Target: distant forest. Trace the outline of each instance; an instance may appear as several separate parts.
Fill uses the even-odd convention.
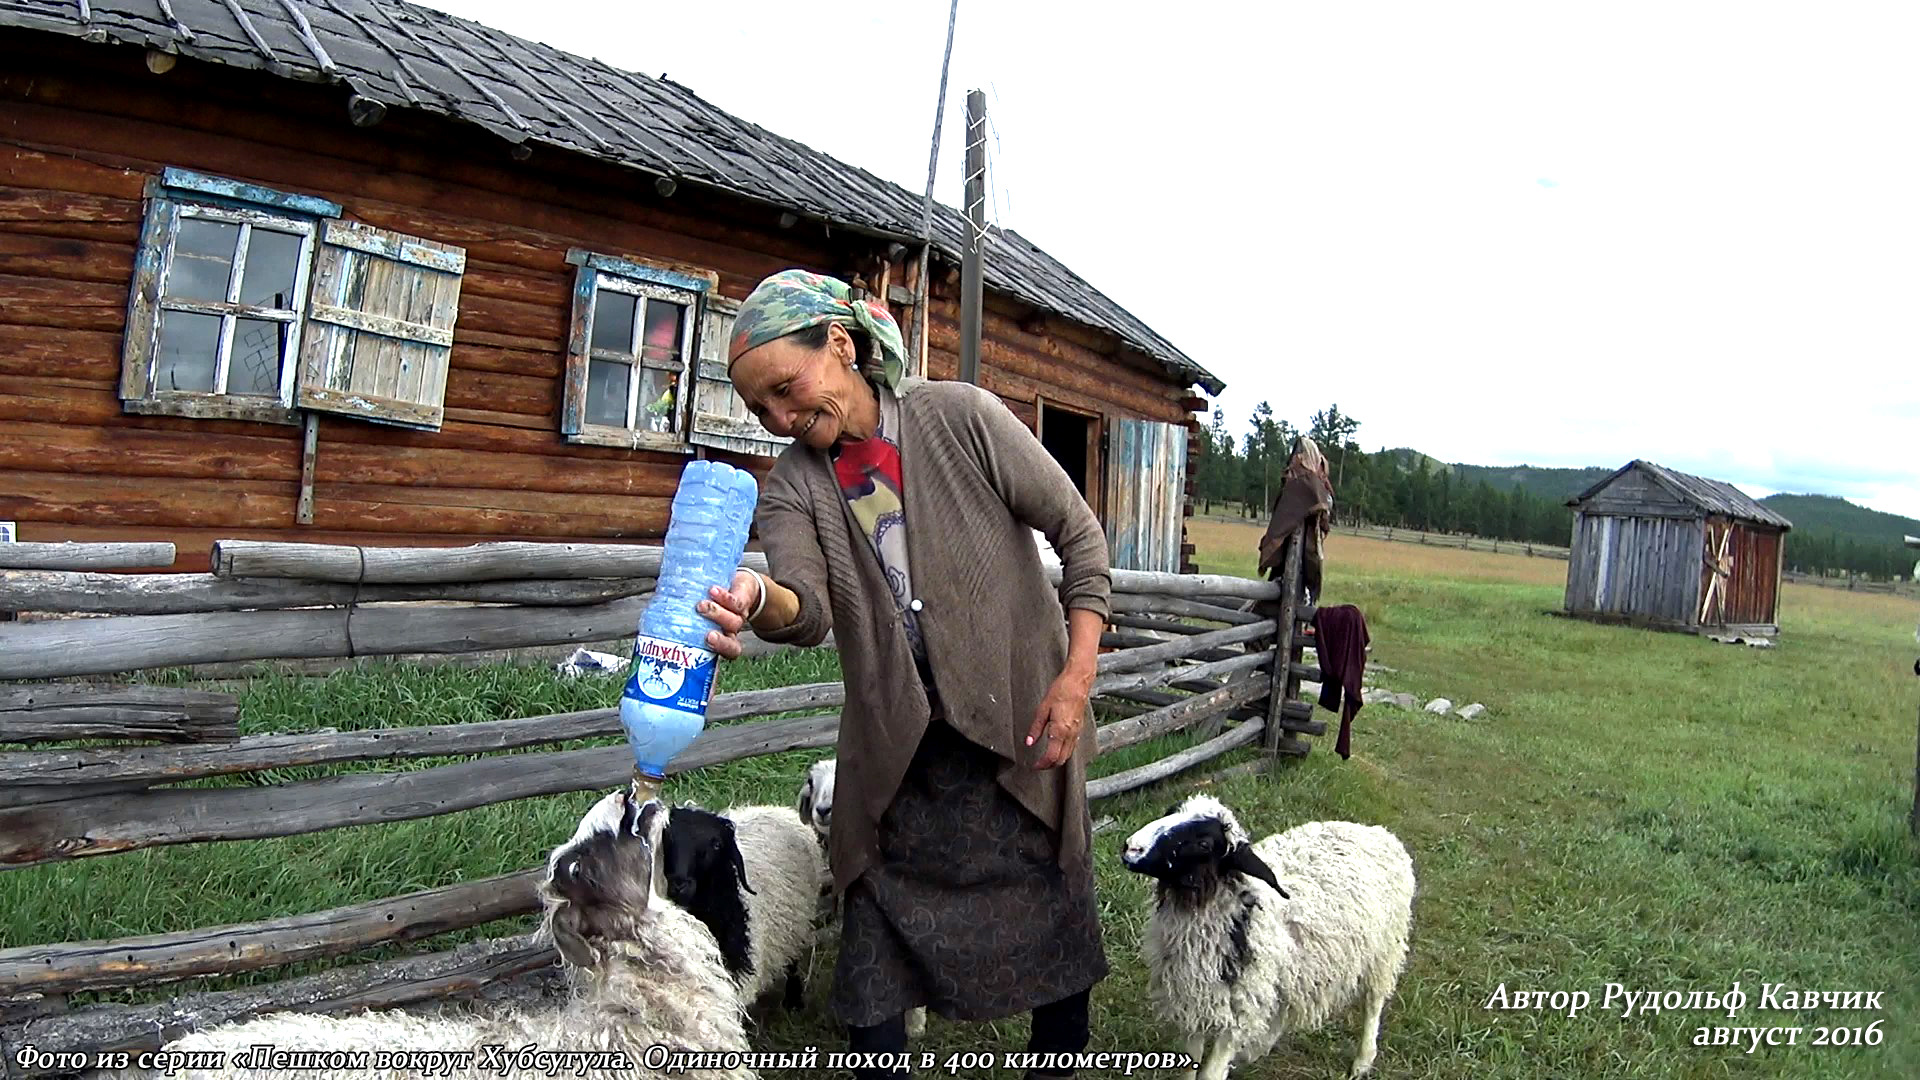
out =
[[[1334,404],[1313,414],[1304,431],[1275,416],[1269,402],[1255,407],[1249,428],[1237,436],[1227,429],[1222,409],[1216,406],[1209,426],[1202,431],[1203,453],[1196,465],[1196,500],[1204,513],[1231,504],[1236,511],[1264,521],[1297,434],[1310,435],[1326,455],[1335,491],[1335,514],[1339,521],[1564,546],[1571,540],[1572,515],[1566,501],[1610,474],[1613,468],[1551,468],[1528,466],[1479,466],[1443,462],[1406,447],[1364,452],[1355,439],[1361,423]],[[1903,535],[1920,535],[1920,521],[1877,512],[1834,497],[1779,494],[1760,501],[1796,524],[1787,539],[1787,569],[1836,577],[1849,573],[1885,581],[1910,574],[1920,553],[1902,546]]]

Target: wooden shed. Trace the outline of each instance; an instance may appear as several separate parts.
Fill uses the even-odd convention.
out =
[[[1577,616],[1687,631],[1771,636],[1778,633],[1777,608],[1788,520],[1724,482],[1687,474],[1636,459],[1568,502],[1575,512],[1564,609]]]
[[[763,275],[794,265],[844,276],[885,299],[908,333],[915,374],[958,378],[959,273],[967,222],[954,208],[936,206],[931,244],[920,240],[921,196],[714,108],[690,90],[395,0],[0,0],[0,520],[17,521],[19,540],[173,540],[180,570],[204,570],[211,541],[225,537],[358,544],[464,544],[493,539],[660,539],[679,473],[688,458],[714,455],[763,472],[783,444],[746,415],[725,377],[724,344],[734,307]],[[986,294],[979,382],[1036,432],[1103,518],[1121,567],[1190,571],[1191,441],[1220,380],[1024,237],[995,229],[985,248]]]

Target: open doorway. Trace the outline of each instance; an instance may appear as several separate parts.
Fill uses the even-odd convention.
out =
[[[1039,404],[1039,437],[1043,446],[1073,481],[1083,497],[1089,497],[1089,465],[1090,427],[1096,418],[1085,414],[1068,411],[1043,400]]]

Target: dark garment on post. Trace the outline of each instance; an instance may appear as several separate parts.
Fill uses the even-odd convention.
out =
[[[838,1020],[853,1027],[879,1024],[911,1007],[924,1006],[954,1020],[998,1019],[1065,999],[1094,986],[1108,974],[1091,873],[1069,875],[1059,866],[1054,834],[997,781],[1001,760],[949,726],[935,696],[935,710],[892,802],[879,820],[879,859],[844,891],[842,937],[830,1003]]]
[[[1322,689],[1319,703],[1323,708],[1341,712],[1341,722],[1335,750],[1343,759],[1350,758],[1350,737],[1352,720],[1363,705],[1362,681],[1366,659],[1366,648],[1370,641],[1364,618],[1359,609],[1351,604],[1317,609],[1313,622],[1317,654],[1322,676]]]
[[[1274,581],[1280,580],[1295,530],[1307,525],[1301,532],[1304,540],[1301,586],[1317,600],[1320,596],[1323,568],[1323,542],[1329,523],[1332,494],[1330,486],[1323,474],[1304,465],[1297,456],[1283,476],[1282,485],[1271,508],[1269,525],[1258,546],[1258,571]]]

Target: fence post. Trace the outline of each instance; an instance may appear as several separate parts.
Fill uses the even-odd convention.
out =
[[[1306,530],[1315,526],[1310,516],[1291,536],[1282,569],[1278,624],[1274,640],[1274,655],[1265,727],[1261,734],[1263,747],[1268,755],[1277,754],[1283,732],[1280,726],[1285,704],[1290,699],[1296,684],[1292,672],[1292,661],[1301,588],[1301,578]]]

